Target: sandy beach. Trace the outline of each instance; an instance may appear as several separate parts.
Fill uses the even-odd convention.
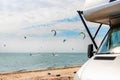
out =
[[[0,73],[0,80],[73,80],[73,78],[75,74],[80,67],[81,66],[76,66],[74,67],[67,67],[63,68],[49,69],[41,70],[27,71],[12,72],[10,73]]]

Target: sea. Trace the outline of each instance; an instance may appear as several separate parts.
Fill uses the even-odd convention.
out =
[[[80,66],[82,65],[88,60],[87,55],[86,53],[0,53],[0,73],[8,72],[23,71],[35,70],[48,69],[58,68],[65,67],[76,66]]]

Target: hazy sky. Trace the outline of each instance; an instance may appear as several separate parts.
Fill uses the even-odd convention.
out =
[[[87,48],[87,45],[91,42],[81,21],[76,11],[79,10],[83,10],[84,0],[0,0],[0,52],[46,52],[86,52]],[[105,27],[103,30],[102,28],[102,33],[99,34],[97,38],[98,39],[100,40],[104,33],[107,29]],[[93,27],[92,24],[88,23],[88,24],[92,26],[90,28],[94,35],[96,28],[97,27]],[[86,38],[84,39],[83,40],[83,35],[80,35],[80,32],[84,32],[86,34]],[[56,36],[54,36],[54,32],[50,31],[52,30],[56,30]]]

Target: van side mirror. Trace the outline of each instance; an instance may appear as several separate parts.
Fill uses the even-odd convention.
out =
[[[91,58],[93,55],[93,44],[89,44],[88,47],[88,53],[87,51],[88,58]]]

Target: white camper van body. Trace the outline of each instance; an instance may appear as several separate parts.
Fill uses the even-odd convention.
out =
[[[110,0],[97,0],[95,1],[89,0],[86,1],[85,10],[84,9],[83,14],[86,20],[93,22],[106,24],[110,25],[110,29],[109,31],[102,42],[95,55],[90,58],[77,72],[74,78],[74,80],[120,80],[120,0],[112,1],[114,0],[108,1]]]

